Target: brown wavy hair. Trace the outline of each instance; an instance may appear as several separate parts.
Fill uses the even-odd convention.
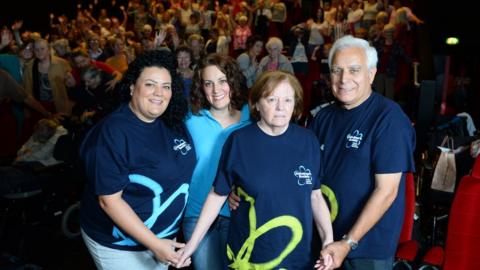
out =
[[[301,117],[303,109],[303,90],[297,78],[293,75],[289,73],[282,71],[268,71],[263,73],[255,82],[250,91],[249,101],[250,117],[258,121],[261,117],[257,109],[256,110],[256,105],[262,97],[263,98],[269,96],[280,83],[286,81],[291,85],[294,91],[294,100],[295,98],[294,110],[292,116],[292,120],[297,120]]]
[[[202,73],[205,68],[209,66],[216,66],[220,71],[226,75],[227,81],[230,88],[230,109],[241,110],[242,106],[247,103],[248,89],[246,85],[246,80],[237,63],[233,58],[217,53],[212,53],[203,58],[199,66],[195,71],[190,95],[190,107],[193,114],[198,114],[201,109],[210,109],[210,104],[206,98],[203,88],[203,82]]]

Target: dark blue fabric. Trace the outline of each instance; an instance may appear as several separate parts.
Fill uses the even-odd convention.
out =
[[[190,78],[183,78],[183,91],[184,95],[187,100],[189,99],[190,92],[193,82],[194,81]]]
[[[117,249],[136,250],[144,248],[115,226],[111,220],[100,207],[98,201],[98,196],[112,194],[123,191],[122,197],[153,232],[160,238],[174,238],[186,203],[188,188],[195,162],[195,155],[192,142],[188,134],[184,135],[175,134],[158,119],[151,123],[142,122],[132,112],[128,106],[124,105],[115,111],[93,128],[87,135],[81,147],[80,154],[85,166],[87,177],[86,190],[82,201],[81,224],[84,231],[93,239],[103,245]]]
[[[333,190],[337,200],[339,209],[338,215],[333,223],[334,239],[338,240],[351,229],[370,196],[375,186],[374,174],[382,174],[414,171],[413,151],[415,143],[415,135],[410,121],[397,104],[373,92],[368,99],[356,108],[350,110],[346,110],[335,104],[329,106],[319,111],[310,127],[318,137],[322,150],[322,162],[324,170],[322,182]],[[389,209],[382,218],[361,240],[357,249],[349,253],[348,258],[359,258],[380,259],[392,257],[395,251],[404,216],[404,178],[403,174],[397,197]]]
[[[284,225],[293,223],[285,222],[285,216],[294,217],[301,223],[298,229],[302,235],[292,252],[273,268],[283,267],[289,269],[312,269],[312,261],[315,257],[311,254],[312,224],[311,193],[320,187],[319,175],[320,171],[320,154],[318,142],[313,133],[306,129],[293,124],[282,134],[278,136],[270,136],[266,134],[254,123],[233,132],[225,144],[219,164],[219,168],[214,185],[215,192],[222,195],[228,195],[233,185],[245,191],[254,201],[254,211],[252,220],[248,212],[253,210],[247,199],[242,194],[239,208],[231,213],[231,221],[228,239],[228,243],[236,258],[250,233],[250,229],[256,230],[267,223],[277,218],[278,223],[283,225],[269,230],[255,240],[249,263],[264,263],[278,258],[280,254],[287,246],[293,235],[290,227]]]

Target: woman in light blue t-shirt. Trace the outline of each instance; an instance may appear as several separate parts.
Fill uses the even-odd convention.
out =
[[[210,54],[203,59],[194,75],[192,87],[190,91],[190,102],[191,114],[185,121],[196,148],[197,162],[192,178],[185,216],[183,223],[183,230],[186,240],[189,240],[199,217],[201,209],[210,190],[215,177],[222,148],[225,141],[231,132],[250,123],[247,102],[247,89],[245,79],[235,60],[227,56],[219,54]],[[192,258],[195,269],[204,269],[213,270],[226,268],[226,244],[230,214],[228,206],[224,205],[214,223],[194,254]]]

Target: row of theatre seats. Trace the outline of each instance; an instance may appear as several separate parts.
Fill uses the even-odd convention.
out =
[[[414,269],[416,265],[418,270],[434,269],[453,270],[480,270],[480,250],[478,246],[480,242],[480,156],[478,156],[469,175],[463,176],[455,193],[448,217],[448,223],[445,246],[431,246],[419,260],[419,245],[418,241],[412,238],[414,223],[413,218],[416,204],[415,199],[415,190],[414,175],[411,173],[407,174],[406,183],[406,205],[404,222],[396,255],[395,267],[403,267],[403,269]]]

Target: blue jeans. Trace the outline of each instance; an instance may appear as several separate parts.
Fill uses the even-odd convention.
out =
[[[226,251],[227,239],[230,221],[229,219],[219,215],[208,231],[195,252],[192,256],[192,263],[195,269],[196,270],[221,270],[228,269],[228,265]],[[185,217],[183,220],[183,231],[186,242],[191,238],[196,224],[198,220],[198,217]]]
[[[377,260],[379,259],[345,259],[345,260],[342,265],[341,269],[346,270],[391,270],[393,267],[393,256],[392,258]]]

